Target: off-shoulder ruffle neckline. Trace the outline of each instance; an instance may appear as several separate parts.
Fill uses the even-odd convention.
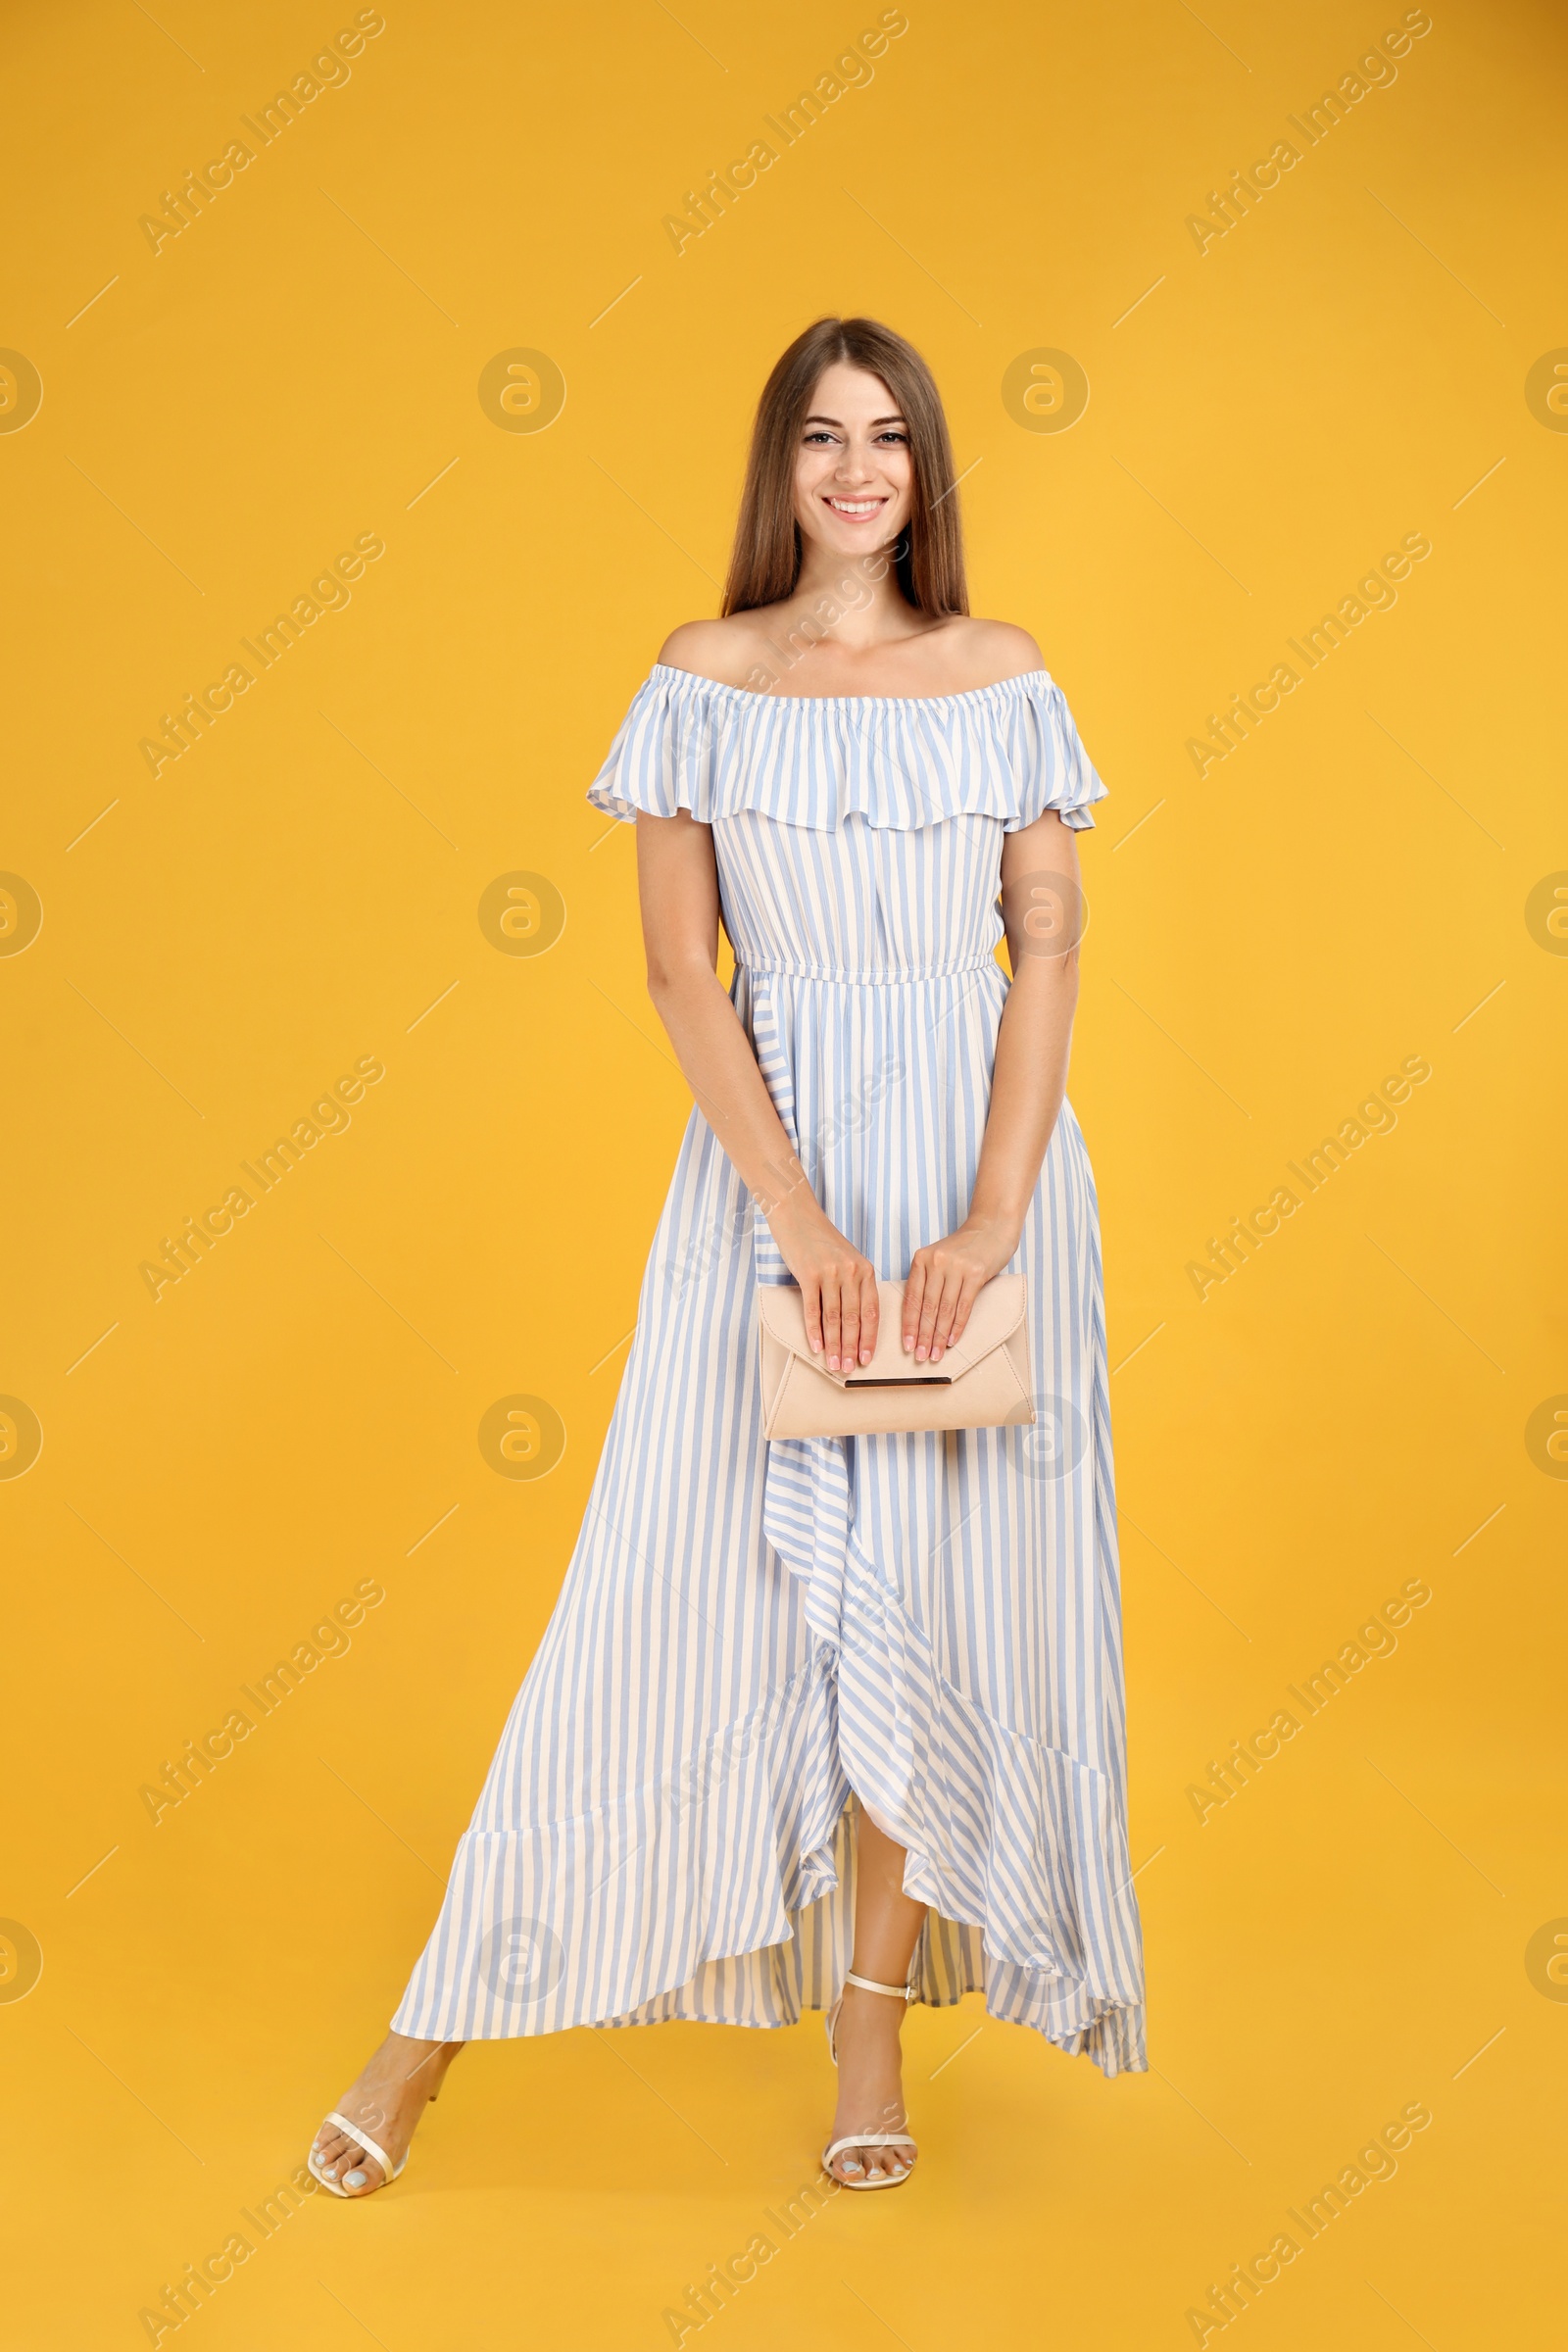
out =
[[[1093,825],[1089,808],[1105,791],[1083,750],[1059,688],[1044,668],[947,697],[791,697],[760,694],[659,662],[639,688],[588,798],[593,806],[623,819],[688,810],[704,824],[754,810],[787,824],[831,831],[852,815],[878,827],[909,831],[960,815],[996,816],[1013,831],[1054,808],[1074,830]]]
[[[820,704],[834,709],[847,707],[884,709],[909,707],[928,709],[974,704],[987,697],[1027,690],[1035,681],[1048,686],[1054,683],[1048,670],[1042,667],[1013,675],[989,685],[945,695],[922,696],[820,695],[776,695],[734,686],[677,666],[657,662],[652,665],[651,678],[675,680],[749,704],[808,709]]]

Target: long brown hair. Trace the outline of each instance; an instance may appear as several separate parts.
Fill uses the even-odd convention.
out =
[[[968,612],[952,447],[941,399],[928,365],[906,340],[872,319],[825,317],[808,327],[784,351],[767,379],[759,404],[721,612],[726,615],[780,602],[794,592],[802,563],[801,533],[794,513],[794,478],[800,435],[817,382],[827,367],[843,362],[884,380],[908,430],[912,476],[911,512],[894,558],[898,583],[907,603],[932,616]]]

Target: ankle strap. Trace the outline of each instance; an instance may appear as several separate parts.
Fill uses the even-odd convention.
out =
[[[907,2002],[911,1996],[907,1985],[894,1985],[883,1984],[856,1974],[852,1971],[846,1973],[845,1983],[862,1989],[900,1999]]]

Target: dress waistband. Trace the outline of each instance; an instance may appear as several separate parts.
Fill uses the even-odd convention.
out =
[[[757,956],[737,952],[736,968],[771,975],[780,975],[837,985],[906,985],[990,969],[1004,977],[991,951],[978,951],[968,956],[914,968],[904,966],[856,971],[815,965],[784,958]]]

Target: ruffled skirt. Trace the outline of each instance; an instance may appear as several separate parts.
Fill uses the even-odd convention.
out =
[[[1038,1422],[1031,1428],[767,1445],[760,1434],[756,1286],[789,1278],[770,1234],[700,1113],[693,1112],[644,1279],[638,1326],[581,1532],[557,1608],[509,1719],[430,1939],[392,2023],[410,2036],[467,2039],[674,2018],[775,2027],[833,2000],[852,1958],[855,1796],[906,1851],[906,1891],[930,1907],[911,1977],[919,1999],[941,2005],[981,1989],[989,2009],[1115,2073],[1144,2067],[1141,1946],[1128,1849],[1117,1567],[1097,1206],[1082,1134],[1064,1105],[1012,1266],[1027,1276]],[[977,1166],[1005,978],[988,963],[875,987],[741,967],[732,992],[780,1112],[826,1210],[887,1279],[903,1278],[912,1250],[962,1221]]]

